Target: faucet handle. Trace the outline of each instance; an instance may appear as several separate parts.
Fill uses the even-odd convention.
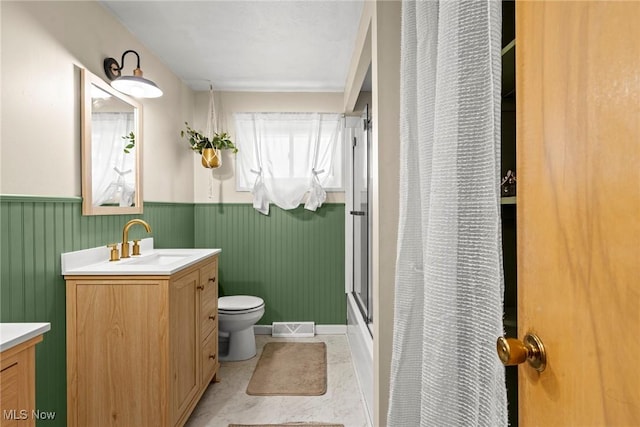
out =
[[[112,244],[108,244],[107,247],[110,248],[110,260],[108,261],[119,261],[120,259],[120,255],[118,251],[118,245],[119,244],[116,243]]]
[[[140,244],[139,246],[140,239],[134,239],[133,242],[132,255],[141,255],[140,250]]]

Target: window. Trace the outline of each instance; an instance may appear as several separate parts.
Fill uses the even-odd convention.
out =
[[[235,113],[236,143],[239,149],[236,168],[237,191],[251,191],[260,171],[268,186],[269,181],[277,181],[280,189],[285,182],[297,187],[297,191],[308,192],[315,169],[320,185],[326,190],[340,191],[344,190],[343,177],[343,158],[342,137],[343,121],[340,114],[308,113]]]

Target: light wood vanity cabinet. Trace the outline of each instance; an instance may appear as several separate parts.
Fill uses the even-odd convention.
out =
[[[0,426],[4,427],[19,426],[35,426],[35,419],[32,412],[36,410],[35,403],[35,344],[43,340],[41,335],[0,353],[0,411]]]
[[[213,255],[170,276],[65,276],[67,284],[67,338],[68,426],[182,426],[219,369],[217,342],[217,255]]]

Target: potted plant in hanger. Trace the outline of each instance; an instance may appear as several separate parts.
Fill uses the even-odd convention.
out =
[[[187,122],[185,122],[186,130],[181,130],[181,137],[186,137],[192,150],[197,152],[202,155],[202,165],[206,168],[218,168],[222,165],[221,150],[228,149],[237,154],[238,149],[231,140],[229,135],[225,132],[215,133],[210,139],[201,133],[191,128]]]

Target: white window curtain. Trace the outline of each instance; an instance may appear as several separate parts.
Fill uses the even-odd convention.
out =
[[[92,113],[92,172],[93,202],[95,206],[107,204],[115,204],[126,207],[133,205],[135,197],[135,156],[136,146],[127,153],[123,150],[130,140],[121,138],[135,132],[134,113],[122,112],[110,112],[108,113]]]
[[[239,190],[251,189],[254,200],[254,208],[265,215],[269,213],[269,204],[273,203],[285,210],[293,209],[299,206],[308,192],[305,208],[314,211],[323,204],[326,198],[325,186],[342,186],[341,142],[343,123],[341,114],[309,113],[238,113],[234,115],[236,128],[236,137],[239,150],[237,157],[237,177]]]
[[[502,316],[503,280],[502,274],[499,179],[500,143],[501,6],[500,1],[402,1],[401,81],[401,125],[400,214],[395,286],[395,311],[388,426],[477,426],[498,427],[507,425],[506,394],[503,367],[496,356],[495,339],[503,334]]]

